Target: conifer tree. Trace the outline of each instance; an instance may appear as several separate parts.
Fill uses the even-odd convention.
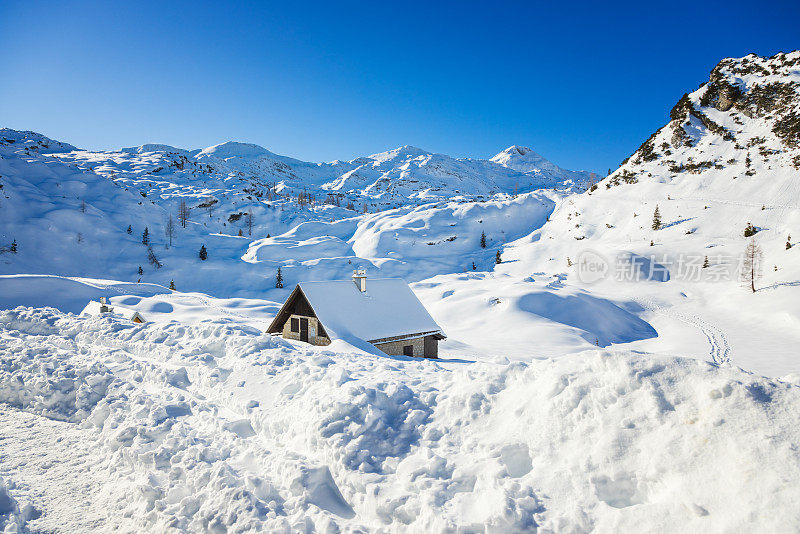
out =
[[[132,228],[130,224],[127,228],[127,234],[132,234]]]
[[[791,249],[792,248],[791,239],[791,235],[787,236],[786,249],[787,250]]]
[[[756,227],[755,227],[750,223],[748,223],[748,224],[744,231],[744,236],[747,237],[751,237],[757,233],[758,231]]]
[[[276,280],[275,287],[278,288],[283,288],[283,279],[280,266],[278,267],[276,276]]]
[[[487,244],[486,243],[486,239],[485,232],[482,231],[481,237],[480,240],[480,244],[481,248],[486,248]]]
[[[704,269],[709,267],[709,263],[708,256],[705,256],[704,261],[702,267]]]
[[[573,263],[569,257],[567,257],[567,266],[570,267],[574,264]]]
[[[660,229],[662,224],[661,217],[661,216],[658,205],[657,205],[654,212],[653,218],[652,229],[654,230],[658,230]]]
[[[472,263],[472,270],[475,271],[476,269],[476,265],[474,261]]]
[[[243,236],[243,233],[241,229],[239,229],[238,233],[238,237],[239,235],[240,237]]]
[[[142,243],[145,245],[149,245],[150,241],[149,236],[149,231],[148,227],[146,227],[143,233],[142,238]]]
[[[171,280],[169,287],[170,290],[176,291],[176,286],[175,288],[174,280]]]
[[[499,250],[496,252],[495,263],[498,264],[502,263],[501,253]]]
[[[203,245],[201,245],[201,248],[199,252],[199,258],[204,261],[208,258],[206,247]]]
[[[17,253],[17,243],[15,239],[14,239],[10,247],[10,252],[15,253]]]
[[[143,275],[143,269],[141,265],[140,264],[137,271],[139,276]]]

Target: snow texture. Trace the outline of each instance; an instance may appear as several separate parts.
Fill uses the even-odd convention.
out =
[[[529,362],[458,364],[332,352],[263,335],[252,329],[210,321],[191,326],[176,323],[136,325],[114,317],[77,317],[52,310],[17,308],[0,316],[3,355],[0,365],[4,449],[3,480],[14,480],[13,499],[50,504],[71,489],[72,477],[42,477],[13,458],[32,443],[13,437],[24,430],[28,439],[47,432],[49,463],[60,456],[86,466],[81,479],[91,490],[91,502],[69,497],[75,513],[57,516],[61,509],[45,507],[25,521],[31,530],[123,530],[334,531],[563,531],[688,530],[738,531],[755,524],[765,531],[791,531],[798,523],[800,456],[791,444],[800,438],[800,386],[692,359],[649,356],[621,351],[589,351],[567,358]],[[5,504],[4,521],[21,521],[15,504]],[[31,425],[33,413],[51,422]],[[20,394],[22,383],[36,394]]]

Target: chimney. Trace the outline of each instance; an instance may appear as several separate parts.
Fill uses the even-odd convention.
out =
[[[366,292],[366,273],[364,269],[358,269],[353,271],[352,279],[359,291],[363,293]]]
[[[100,304],[101,304],[100,308],[100,312],[103,313],[109,313],[110,309],[107,302],[107,298],[105,297],[100,297]]]

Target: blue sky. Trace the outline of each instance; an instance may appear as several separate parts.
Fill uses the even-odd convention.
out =
[[[459,157],[489,157],[512,144],[528,145],[562,167],[603,171],[616,166],[667,120],[669,110],[681,95],[702,83],[719,59],[753,52],[763,55],[800,48],[800,2],[563,2],[533,3],[447,2],[393,3],[371,2],[218,3],[206,2],[54,2],[3,0],[0,4],[0,126],[34,130],[85,148],[104,149],[158,142],[192,149],[230,140],[258,143],[277,153],[312,161],[347,159],[409,144]]]

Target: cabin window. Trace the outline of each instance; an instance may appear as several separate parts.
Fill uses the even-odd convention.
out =
[[[299,320],[298,318],[291,318],[290,323],[291,323],[290,327],[291,331],[296,333],[300,331]]]
[[[403,355],[406,356],[413,356],[413,345],[407,345],[403,347]]]

